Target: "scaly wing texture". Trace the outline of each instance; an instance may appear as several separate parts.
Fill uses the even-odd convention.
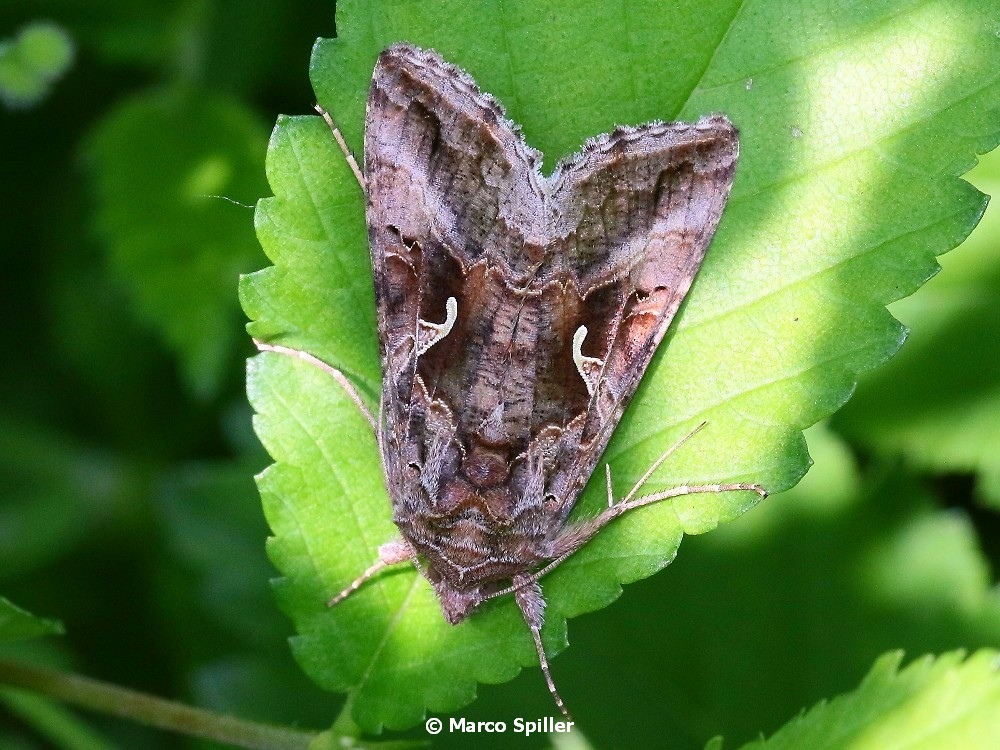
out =
[[[375,277],[383,376],[383,462],[397,522],[406,535],[430,560],[432,570],[463,586],[473,567],[486,564],[473,578],[493,579],[523,568],[538,556],[531,551],[498,570],[490,561],[505,557],[492,530],[513,523],[519,511],[509,483],[512,462],[528,445],[533,424],[539,297],[530,284],[545,248],[542,224],[544,197],[536,164],[540,157],[528,147],[495,101],[478,90],[472,79],[431,52],[397,44],[380,55],[370,90],[365,141],[369,231]],[[456,519],[459,510],[471,521]]]
[[[738,149],[736,130],[723,115],[706,118],[696,124],[658,124],[621,129],[591,141],[548,180],[537,173],[538,154],[528,147],[496,101],[480,92],[471,78],[430,52],[398,44],[380,55],[369,96],[365,156],[369,195],[368,220],[375,275],[384,382],[383,458],[398,523],[432,562],[457,584],[466,582],[461,569],[505,559],[506,565],[487,564],[481,576],[488,580],[520,571],[545,555],[544,543],[571,509],[695,275],[714,232],[731,185]],[[513,527],[526,540],[523,554],[513,554],[494,532]],[[450,515],[479,511],[469,528],[458,528]],[[452,548],[442,557],[431,549],[443,541]],[[579,349],[586,328],[587,355]]]
[[[696,275],[717,226],[731,188],[738,155],[738,133],[730,121],[722,115],[712,115],[694,123],[656,123],[634,128],[622,128],[587,143],[582,152],[559,166],[551,179],[553,252],[550,259],[575,286],[580,297],[578,320],[588,329],[581,354],[589,358],[584,367],[591,395],[580,437],[583,449],[566,454],[565,483],[579,489],[585,484]],[[573,499],[563,509],[568,514]]]

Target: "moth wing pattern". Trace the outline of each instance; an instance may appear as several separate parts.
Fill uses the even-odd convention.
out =
[[[471,77],[431,52],[398,44],[382,53],[371,83],[365,141],[368,211],[383,364],[384,459],[390,486],[420,485],[426,491],[392,499],[404,523],[430,502],[440,514],[475,505],[489,520],[549,528],[567,517],[698,270],[728,197],[738,154],[737,130],[719,114],[694,123],[658,123],[618,130],[589,141],[579,154],[559,164],[550,179],[539,174],[540,155],[529,147],[496,101],[480,91]],[[448,299],[457,300],[457,317],[447,335],[435,341],[433,323],[448,320]],[[515,564],[545,559],[544,536],[535,533],[531,551]],[[549,499],[543,513],[523,507]],[[459,477],[443,495],[448,476]],[[460,567],[485,550],[480,546]]]
[[[447,621],[458,624],[486,599],[511,590],[531,630],[547,684],[561,711],[567,712],[552,682],[540,636],[546,605],[537,579],[635,502],[623,502],[596,518],[574,524],[566,521],[699,269],[731,189],[739,148],[738,132],[724,115],[711,115],[693,123],[658,123],[620,128],[587,141],[579,153],[559,163],[550,178],[541,175],[541,155],[530,147],[496,100],[481,92],[472,78],[431,51],[399,43],[379,55],[369,94],[364,147],[366,211],[374,275],[383,383],[377,430],[386,484],[402,540],[382,547],[379,561],[330,602],[339,602],[385,565],[410,558],[433,585]],[[699,492],[762,488],[752,485],[705,485],[688,489]]]
[[[432,496],[440,491],[442,479],[460,458],[457,432],[491,417],[478,407],[471,377],[491,353],[483,315],[472,315],[499,306],[497,281],[507,265],[503,259],[517,256],[517,238],[529,233],[541,202],[532,187],[538,156],[507,123],[497,102],[480,92],[471,78],[433,53],[399,44],[382,53],[371,82],[365,133],[365,172],[368,191],[367,213],[375,281],[383,380],[383,459],[390,488],[412,480],[413,466],[419,466],[422,486]],[[437,342],[433,323],[448,320],[448,299],[457,299],[456,325]],[[481,384],[493,373],[481,366]],[[492,414],[495,422],[505,415]]]
[[[619,128],[586,143],[582,151],[559,165],[551,180],[555,215],[553,233],[568,276],[580,294],[578,324],[587,327],[581,353],[589,363],[590,398],[580,436],[581,449],[569,455],[562,497],[569,497],[570,486],[582,490],[697,274],[720,219],[731,189],[739,150],[738,133],[730,121],[722,115],[713,115],[694,123],[653,123],[633,128]],[[563,507],[564,517],[572,508],[572,500]]]

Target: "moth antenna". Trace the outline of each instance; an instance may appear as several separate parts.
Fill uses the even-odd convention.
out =
[[[367,195],[367,187],[365,178],[353,154],[350,150],[337,125],[332,116],[322,106],[317,103],[313,107],[323,118],[331,130],[334,138],[343,153],[346,160],[363,192]]]
[[[332,377],[345,391],[354,404],[361,412],[377,435],[379,431],[375,419],[355,388],[342,372],[316,357],[306,352],[292,348],[268,343],[253,338],[254,343],[259,351],[266,352],[274,352],[297,358],[307,362],[321,369]]]
[[[515,593],[537,581],[539,581],[547,575],[553,568],[557,568],[565,562],[567,557],[576,552],[576,548],[564,553],[547,564],[544,568],[524,577],[524,580],[517,582],[506,588],[483,597],[484,602],[490,599],[495,599],[499,596]]]
[[[378,550],[379,558],[347,587],[327,602],[327,607],[334,607],[360,588],[361,586],[385,567],[411,560],[411,552],[409,547],[403,540],[394,540],[380,546]]]
[[[506,595],[510,593],[515,593],[529,585],[543,578],[546,574],[559,565],[575,552],[575,547],[574,549],[561,555],[547,564],[541,569],[533,573],[520,577],[510,586],[495,592],[489,594],[483,597],[483,602]]]
[[[605,466],[608,507],[612,507],[614,503],[610,464],[606,462]]]

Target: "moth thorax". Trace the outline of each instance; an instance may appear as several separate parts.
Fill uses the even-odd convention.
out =
[[[440,496],[431,500],[437,512],[454,513],[462,509],[477,509],[486,517],[503,523],[509,521],[514,510],[513,498],[509,487],[502,484],[490,487],[476,487],[461,476],[455,476],[444,483]]]
[[[462,463],[463,472],[473,485],[480,488],[494,487],[506,483],[509,477],[510,469],[506,454],[502,449],[491,448],[474,442]]]

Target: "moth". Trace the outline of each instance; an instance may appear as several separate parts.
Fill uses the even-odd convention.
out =
[[[578,153],[560,162],[549,177],[541,174],[542,155],[530,147],[497,100],[481,91],[471,77],[430,50],[397,43],[378,57],[367,103],[362,171],[353,159],[331,117],[322,110],[366,194],[366,214],[374,278],[383,386],[377,419],[365,410],[375,430],[398,537],[381,546],[375,563],[328,602],[332,607],[388,565],[411,562],[433,587],[447,622],[457,625],[488,599],[512,593],[530,629],[548,688],[561,712],[569,715],[552,679],[541,638],[545,602],[539,580],[617,517],[632,509],[688,493],[751,491],[766,497],[763,487],[746,483],[691,485],[640,497],[639,489],[670,451],[666,451],[625,498],[614,500],[608,471],[608,508],[594,518],[569,521],[574,506],[699,269],[729,195],[739,151],[738,131],[724,115],[710,115],[693,124],[656,122],[617,129],[587,141]],[[344,377],[327,366],[363,410],[365,406]],[[261,349],[284,350],[261,342]]]

